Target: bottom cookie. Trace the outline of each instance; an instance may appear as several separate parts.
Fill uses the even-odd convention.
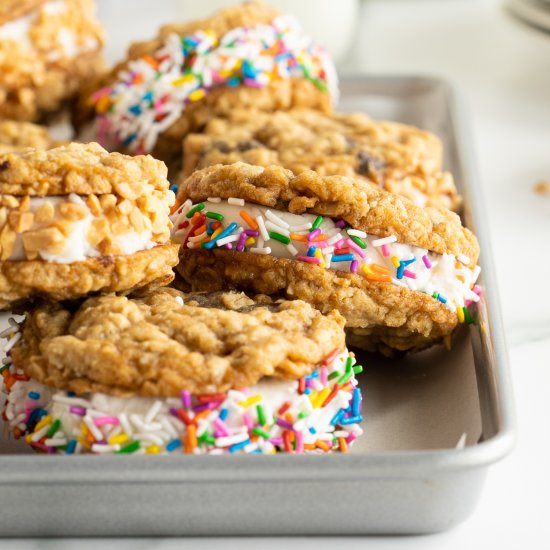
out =
[[[2,372],[7,397],[4,415],[10,430],[17,439],[21,437],[38,452],[54,454],[162,454],[174,452],[192,454],[230,454],[235,453],[260,454],[347,451],[350,444],[362,434],[361,423],[362,396],[355,377],[362,369],[347,350],[325,358],[323,366],[296,381],[265,379],[249,389],[231,390],[223,393],[191,396],[187,391],[181,391],[181,398],[115,397],[100,393],[77,396],[73,393],[48,387],[30,378],[8,361]]]
[[[336,309],[345,317],[347,336],[352,338],[352,345],[368,351],[378,351],[385,355],[408,351],[419,351],[441,341],[452,333],[457,324],[456,315],[429,295],[411,292],[407,289],[398,286],[369,281],[357,274],[338,272],[314,268],[305,263],[258,254],[249,254],[224,250],[200,251],[182,250],[177,270],[180,276],[176,282],[182,288],[192,287],[193,291],[215,291],[223,289],[235,289],[270,295],[281,295],[286,298],[304,300],[323,313]]]
[[[167,284],[172,280],[174,276],[172,268],[177,264],[178,244],[164,244],[126,256],[106,256],[68,264],[49,262],[40,260],[18,261],[0,261],[0,310],[14,307],[18,303],[32,298],[44,296],[52,300],[67,300],[81,297],[89,293],[99,292],[103,293],[120,292],[128,294],[135,290],[146,286],[150,289]]]

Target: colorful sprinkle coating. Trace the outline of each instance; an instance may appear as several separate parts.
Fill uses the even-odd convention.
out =
[[[224,85],[229,87],[242,86],[261,88],[276,80],[301,77],[310,81],[320,90],[330,94],[335,102],[338,94],[336,71],[326,51],[310,38],[303,35],[300,25],[292,15],[280,15],[269,24],[234,28],[222,37],[207,29],[182,37],[175,33],[168,35],[161,49],[129,62],[127,69],[120,71],[114,84],[99,90],[90,97],[90,102],[96,112],[98,141],[103,144],[121,145],[136,153],[150,152],[155,146],[158,136],[178,120],[188,104],[201,100],[213,89]]]
[[[260,454],[347,451],[352,442],[362,433],[361,422],[362,398],[355,375],[363,370],[356,364],[354,355],[346,350],[334,350],[323,362],[319,369],[296,381],[266,380],[249,389],[218,394],[191,396],[186,390],[178,397],[160,399],[139,397],[120,398],[99,394],[77,396],[73,393],[50,388],[30,378],[14,367],[8,355],[3,361],[1,372],[4,384],[3,391],[7,396],[3,416],[15,438],[22,438],[35,449],[51,454],[164,454],[168,453],[205,454]],[[9,345],[19,333],[16,323],[4,333]]]
[[[479,265],[473,269],[464,264],[468,258],[461,255],[460,260],[451,254],[439,254],[410,245],[399,243],[394,235],[379,237],[350,227],[343,221],[309,214],[297,215],[273,210],[263,206],[249,203],[234,205],[226,199],[216,199],[215,209],[210,214],[217,213],[222,231],[229,232],[238,252],[248,252],[292,259],[315,265],[321,268],[356,273],[371,282],[392,284],[427,294],[457,313],[458,319],[468,319],[462,308],[480,300],[476,282],[480,272]],[[193,225],[180,230],[176,229],[191,215],[196,216],[203,203],[194,204],[189,199],[175,211],[171,218],[175,228],[172,239],[183,244],[183,248],[211,250],[222,247],[225,242],[217,241],[215,236],[202,231],[202,217]]]

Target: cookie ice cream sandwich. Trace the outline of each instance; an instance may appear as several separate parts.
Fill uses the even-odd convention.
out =
[[[217,165],[195,172],[184,183],[179,192],[180,200],[187,199],[173,214],[173,239],[182,245],[178,269],[184,284],[195,290],[209,291],[234,289],[305,300],[324,313],[336,308],[345,317],[350,344],[386,353],[422,349],[449,336],[459,322],[472,321],[467,305],[480,299],[476,282],[480,269],[477,263],[479,248],[475,236],[463,226],[457,215],[445,209],[421,208],[401,196],[389,193],[355,179],[341,176],[322,176],[310,170],[297,175],[278,166],[263,167],[237,163],[230,165]]]
[[[460,200],[451,174],[443,170],[443,148],[440,139],[432,133],[400,123],[374,120],[363,114],[325,113],[310,109],[293,109],[285,112],[263,113],[249,109],[237,109],[224,117],[212,119],[201,132],[185,137],[183,149],[183,179],[196,170],[216,164],[231,164],[240,161],[259,166],[280,165],[296,174],[312,169],[320,175],[339,175],[353,177],[373,184],[387,191],[405,196],[420,206],[440,206],[455,210],[460,206]]]
[[[0,118],[8,118],[26,121],[33,121],[58,110],[64,102],[75,95],[82,82],[100,73],[104,66],[102,54],[103,32],[95,16],[95,4],[93,0],[4,0],[0,5]]]
[[[360,434],[362,399],[356,376],[362,369],[345,347],[342,317],[335,311],[325,316],[302,301],[253,300],[240,293],[224,293],[188,295],[166,287],[136,299],[112,295],[88,299],[76,309],[46,302],[29,313],[20,328],[15,322],[1,335],[8,338],[3,370],[4,391],[8,394],[4,414],[9,429],[39,451],[60,454],[142,454],[175,453],[212,454],[252,453],[257,454],[345,451]]]
[[[171,224],[168,212],[175,199],[169,188],[166,166],[149,156],[130,157],[106,151],[97,144],[73,144],[44,151],[31,149],[0,155],[0,310],[37,297],[61,300],[78,298],[94,292],[127,292],[149,285],[167,284],[173,277],[172,267],[177,264],[177,246],[169,242]]]
[[[75,123],[80,128],[87,120],[93,119],[92,129],[84,132],[110,149],[134,153],[149,152],[170,164],[174,158],[181,157],[181,139],[191,131],[200,129],[212,116],[229,114],[236,106],[270,112],[300,106],[328,111],[337,94],[337,78],[333,64],[323,48],[304,34],[294,17],[281,14],[264,3],[253,1],[219,11],[207,19],[162,27],[156,39],[130,46],[127,58],[105,76],[91,82],[82,92],[75,114]]]

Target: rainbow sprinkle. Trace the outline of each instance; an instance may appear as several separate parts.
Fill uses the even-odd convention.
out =
[[[220,38],[210,30],[198,31],[192,35],[181,37],[174,33],[167,37],[162,48],[128,63],[128,67],[118,73],[118,82],[97,91],[89,98],[97,116],[98,141],[103,144],[121,145],[133,152],[144,153],[153,150],[159,135],[177,121],[188,104],[201,100],[213,89],[219,86],[264,88],[272,81],[291,78],[302,78],[311,81],[316,87],[336,100],[338,94],[336,71],[326,51],[311,39],[303,35],[300,25],[293,16],[280,15],[269,24],[235,28]]]
[[[221,221],[216,233],[210,234],[202,230],[207,219],[202,212],[205,207],[204,203],[193,204],[190,200],[179,206],[171,218],[175,228],[172,233],[172,240],[182,243],[183,248],[197,250],[215,250],[235,242],[237,252],[247,252],[291,259],[315,265],[323,269],[330,269],[357,274],[374,283],[388,283],[425,293],[458,314],[459,321],[469,318],[462,308],[480,300],[476,282],[480,272],[479,265],[473,269],[464,263],[470,259],[461,255],[460,259],[450,254],[438,254],[410,245],[398,243],[394,234],[382,238],[350,227],[343,221],[310,214],[295,215],[254,204],[240,203],[236,205],[228,200],[216,197],[207,199],[210,215]],[[190,216],[193,224],[182,225]]]
[[[313,373],[291,382],[270,380],[252,388],[215,394],[193,396],[183,389],[181,396],[160,399],[140,397],[119,398],[101,394],[78,396],[73,393],[50,388],[30,378],[14,366],[8,354],[2,362],[3,391],[7,396],[3,416],[15,438],[22,438],[35,449],[50,454],[160,454],[175,453],[198,454],[260,454],[347,451],[352,442],[362,434],[361,423],[362,398],[355,375],[364,369],[355,363],[355,356],[346,350],[334,350]],[[7,348],[11,349],[21,335],[15,322],[1,335],[8,338]]]

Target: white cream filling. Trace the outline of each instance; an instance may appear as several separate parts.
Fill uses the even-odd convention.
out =
[[[171,407],[181,407],[181,399],[176,397],[159,399],[144,397],[120,398],[96,392],[84,398],[74,398],[88,403],[91,410],[96,412],[91,416],[115,416],[126,415],[132,428],[130,436],[144,429],[132,416],[137,415],[144,421],[147,414],[157,402],[162,403],[159,411],[150,422],[143,422],[145,425],[158,422],[162,416],[181,430],[183,424],[168,412]],[[309,403],[309,397],[298,393],[298,382],[273,379],[266,379],[244,391],[230,390],[224,403],[229,408],[235,407],[237,402],[242,401],[253,395],[263,395],[263,405],[267,408],[267,413],[270,417],[287,401],[291,402],[290,412],[296,414],[305,407],[308,410],[313,410]],[[61,419],[64,433],[69,439],[80,432],[81,418],[69,412],[66,399],[66,392],[49,388],[31,379],[29,383],[28,391],[37,390],[45,400],[43,405],[53,417]],[[304,442],[314,442],[318,433],[335,431],[330,425],[330,421],[339,410],[348,406],[350,394],[342,392],[323,409],[317,409],[321,414],[309,415],[306,428],[314,427],[316,434],[309,434]],[[233,428],[243,428],[239,415],[229,415],[226,424]],[[212,416],[217,416],[219,407]],[[205,420],[202,425],[206,426],[209,422]],[[273,436],[280,436],[279,431]],[[19,406],[14,412],[19,412]],[[144,431],[157,431],[145,429]]]
[[[42,250],[38,252],[38,258],[50,262],[67,264],[82,261],[88,258],[98,257],[103,255],[97,248],[90,243],[88,236],[90,226],[95,217],[86,205],[83,199],[77,195],[72,194],[68,197],[70,202],[77,203],[87,209],[88,213],[83,219],[71,222],[71,230],[65,241],[65,246],[61,252],[53,253]],[[129,255],[139,251],[150,249],[157,245],[152,239],[152,231],[147,230],[140,233],[136,232],[130,232],[112,236],[113,244],[121,249],[123,255]],[[55,215],[58,215],[57,208],[59,204],[67,202],[67,196],[52,196],[48,197],[31,197],[29,211],[34,213],[45,203],[49,203],[55,208]],[[17,261],[25,260],[26,258],[23,246],[23,232],[16,235],[15,246],[8,260]],[[44,225],[35,221],[31,230],[39,229]]]
[[[243,390],[229,390],[221,400],[212,399],[209,414],[196,419],[196,435],[209,434],[216,439],[208,444],[201,443],[193,450],[195,454],[216,454],[228,451],[231,445],[245,442],[242,452],[270,453],[283,448],[282,433],[289,428],[301,435],[303,444],[314,444],[319,440],[326,442],[334,450],[335,438],[344,438],[351,444],[361,433],[361,398],[353,372],[348,376],[349,386],[345,381],[331,399],[327,399],[335,385],[337,378],[330,382],[327,377],[336,371],[340,377],[346,371],[347,351],[336,357],[333,362],[312,374],[307,382],[307,393],[299,389],[299,382],[265,379],[254,386]],[[129,443],[139,441],[140,447],[136,454],[143,454],[149,446],[158,446],[157,452],[173,452],[187,432],[185,423],[173,410],[185,410],[190,419],[198,413],[194,409],[199,403],[194,398],[191,407],[181,398],[115,397],[99,393],[79,397],[44,385],[33,379],[17,381],[7,393],[5,413],[10,430],[18,429],[33,442],[43,441],[46,447],[54,448],[67,445],[71,440],[79,441],[83,438],[83,426],[89,429],[97,442],[89,449],[93,453],[103,454],[116,452]],[[27,423],[36,408],[49,417],[44,428],[34,426],[29,430]],[[269,435],[250,442],[250,424],[264,430]],[[83,452],[83,445],[79,442],[72,452]],[[263,417],[260,423],[258,405],[263,409]],[[286,404],[284,417],[277,411]],[[350,420],[335,421],[336,415]],[[51,433],[55,421],[58,428]],[[289,423],[287,414],[294,420]],[[12,364],[10,372],[16,372]]]
[[[367,249],[361,249],[364,259],[352,250],[357,261],[359,275],[363,264],[371,265],[376,264],[390,269],[392,273],[392,283],[432,295],[435,291],[446,300],[445,305],[453,310],[457,307],[463,307],[467,301],[479,301],[479,296],[471,290],[479,274],[479,267],[473,270],[459,262],[460,268],[456,268],[457,258],[451,254],[438,254],[415,246],[394,242],[388,245],[390,255],[384,256],[382,245],[375,246],[380,237],[372,235],[368,235],[362,239],[367,245]],[[239,213],[244,210],[255,220],[260,215],[267,230],[273,230],[288,237],[291,233],[307,235],[317,216],[310,214],[297,215],[250,203],[241,206],[229,203],[223,198],[220,203],[216,198],[204,201],[205,207],[201,212],[205,214],[209,211],[224,215],[223,228],[234,222],[238,224],[238,228],[233,234],[232,249],[235,251],[238,233],[250,228]],[[298,259],[297,256],[306,256],[309,245],[316,245],[315,241],[307,243],[292,240],[289,246],[272,238],[266,239],[265,233],[257,238],[254,245],[245,247],[247,252],[269,254],[279,258]],[[351,261],[335,262],[335,246],[340,238],[347,240],[348,236],[345,229],[336,227],[334,221],[325,217],[319,228],[323,234],[327,236],[327,246],[319,249],[324,257],[326,267],[333,270],[350,272]],[[192,207],[188,204],[171,218],[174,223],[172,239],[180,243],[185,242],[191,226],[182,229],[181,224],[188,220],[185,213]],[[417,278],[403,276],[400,280],[396,276],[396,269],[392,261],[392,257],[405,261],[416,258],[414,262],[406,267],[407,272],[413,272]],[[200,243],[188,242],[186,247],[201,250]],[[431,265],[430,269],[426,266],[423,259],[426,255]],[[217,220],[207,218],[206,223]],[[281,221],[277,222],[273,214]],[[350,247],[347,243],[341,247]]]

